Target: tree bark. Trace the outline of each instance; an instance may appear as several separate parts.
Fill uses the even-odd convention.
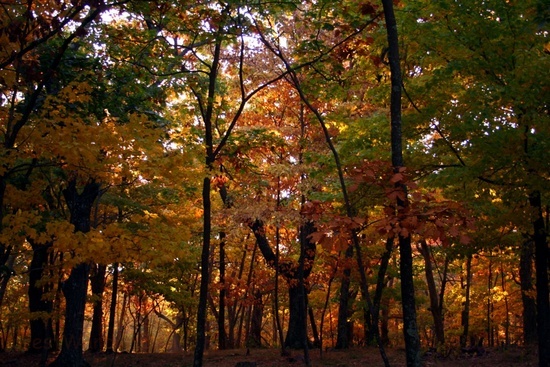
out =
[[[44,268],[48,263],[49,257],[48,251],[52,244],[38,245],[29,240],[32,246],[33,254],[29,271],[29,286],[28,290],[29,304],[29,311],[31,312],[30,327],[30,341],[28,349],[28,353],[43,353],[51,350],[54,337],[53,332],[51,314],[53,307],[53,301],[44,298],[45,293],[51,290],[51,284],[39,286],[38,282],[42,279]]]
[[[307,330],[304,328],[307,323],[307,317],[305,297],[305,291],[299,285],[300,281],[299,276],[299,264],[278,261],[270,246],[265,233],[265,229],[262,221],[256,220],[251,224],[251,228],[256,238],[258,246],[268,264],[271,266],[278,264],[278,270],[283,277],[289,282],[289,308],[290,316],[288,329],[284,345],[289,348],[298,349],[308,348],[304,341],[307,339]],[[310,274],[315,255],[315,244],[310,241],[309,237],[315,230],[314,224],[310,221],[300,226],[300,240],[302,247],[299,262],[304,262],[303,277],[304,281]]]
[[[371,324],[371,328],[379,328],[379,316],[382,297],[386,282],[386,274],[389,263],[393,249],[394,241],[394,237],[388,237],[386,241],[386,246],[385,251],[381,257],[380,266],[377,276],[377,282],[375,292],[373,299],[373,307],[371,318],[372,320]],[[375,340],[375,330],[370,330],[367,340],[368,345],[372,344],[373,340]],[[383,341],[380,343],[385,346],[387,343]]]
[[[101,352],[104,346],[103,331],[103,296],[105,285],[106,265],[98,264],[94,264],[94,271],[90,278],[92,295],[96,298],[93,303],[93,309],[92,324],[89,342],[89,351],[93,353]]]
[[[260,289],[256,289],[254,292],[254,303],[251,310],[249,330],[247,334],[247,339],[246,346],[252,348],[260,348],[262,345],[262,340],[261,336],[262,328],[262,322],[264,306],[262,298],[262,293]]]
[[[521,296],[523,308],[522,320],[523,326],[523,336],[524,344],[529,345],[534,344],[537,340],[537,320],[536,316],[537,312],[537,308],[535,300],[530,294],[534,291],[533,282],[533,270],[534,242],[531,240],[527,240],[521,245],[520,254],[520,267],[519,272],[520,280]]]
[[[466,261],[466,269],[465,292],[465,301],[463,304],[464,308],[462,312],[461,323],[463,331],[460,337],[460,344],[461,348],[466,348],[467,343],[469,334],[469,324],[470,296],[470,292],[472,277],[471,266],[472,256],[473,255],[469,254]]]
[[[349,339],[349,322],[348,322],[350,315],[349,305],[350,295],[350,286],[351,268],[348,266],[344,269],[340,285],[339,306],[338,310],[337,331],[337,338],[335,348],[338,349],[346,349],[351,346],[351,342]],[[353,246],[350,245],[346,250],[345,255],[346,262],[353,257]]]
[[[388,46],[388,53],[391,75],[391,90],[390,101],[391,123],[391,142],[392,164],[395,173],[399,173],[404,166],[402,147],[401,95],[402,77],[400,63],[398,35],[397,27],[392,0],[382,0],[386,22]],[[411,241],[410,233],[405,235],[400,232],[399,237],[401,289],[404,328],[403,329],[405,342],[407,367],[420,367],[421,363],[420,356],[420,345],[416,317],[416,307],[413,275],[413,267]],[[400,220],[405,214],[408,204],[406,196],[408,191],[403,183],[397,182],[397,189],[402,190],[403,198],[397,198],[397,210]]]
[[[424,259],[425,267],[424,267],[430,302],[430,309],[434,322],[434,328],[436,340],[436,347],[444,346],[445,342],[442,309],[441,305],[439,303],[439,295],[436,286],[432,267],[431,252],[425,240],[420,241],[420,251]]]
[[[108,331],[107,335],[106,348],[106,353],[113,353],[114,330],[116,314],[116,310],[118,287],[118,268],[119,264],[117,262],[113,264],[112,292],[109,313]]]
[[[222,350],[226,349],[226,342],[227,338],[225,330],[225,298],[226,294],[225,283],[225,233],[220,231],[220,260],[219,264],[220,272],[220,280],[219,303],[218,326],[218,348]]]
[[[82,347],[83,326],[88,282],[89,263],[78,263],[71,271],[70,275],[62,284],[62,290],[66,300],[66,304],[65,321],[61,351],[60,353],[51,365],[55,367],[73,367],[90,366],[84,359]],[[90,218],[92,207],[99,194],[100,184],[92,180],[87,183],[81,193],[79,194],[76,187],[76,178],[69,181],[68,186],[63,192],[66,202],[70,212],[70,221],[74,226],[76,232],[81,232],[86,233],[90,231]]]
[[[542,202],[540,192],[536,191],[530,194],[529,201],[534,212],[533,227],[534,233],[533,237],[535,246],[536,295],[537,307],[537,329],[538,339],[539,367],[548,367],[550,364],[550,307],[548,277],[549,262],[547,235],[544,219],[542,212]]]

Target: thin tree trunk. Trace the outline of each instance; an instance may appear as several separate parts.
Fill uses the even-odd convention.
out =
[[[391,75],[391,94],[390,98],[391,126],[391,141],[392,163],[395,173],[400,173],[404,166],[402,143],[401,96],[402,77],[401,72],[399,50],[398,33],[392,0],[382,0],[386,22],[388,45],[388,53]],[[399,233],[401,291],[403,315],[403,330],[405,342],[407,367],[420,367],[421,363],[420,356],[420,343],[416,318],[416,306],[413,275],[412,249],[410,233],[405,234]],[[402,190],[403,197],[397,199],[397,212],[400,217],[404,216],[405,209],[408,204],[407,197],[407,189],[403,183],[399,181],[396,184],[398,190]]]
[[[439,295],[437,291],[432,267],[431,252],[425,240],[421,240],[419,247],[420,251],[424,259],[425,265],[424,267],[430,302],[430,309],[434,322],[434,327],[436,342],[436,348],[444,346],[445,342],[444,332],[443,317],[441,311],[442,309],[439,303]]]
[[[326,311],[329,306],[329,303],[331,295],[331,286],[333,282],[337,272],[338,267],[338,263],[334,266],[334,270],[330,277],[328,281],[326,293],[324,305],[321,314],[320,329],[319,334],[320,332],[319,343],[320,349],[320,353],[321,359],[323,355],[324,339],[323,334],[324,322]],[[330,309],[329,310],[329,320],[331,320]],[[330,322],[330,329],[332,329]]]
[[[316,348],[320,348],[321,346],[320,337],[315,320],[315,316],[312,307],[308,307],[308,313],[312,332],[313,338],[313,347]]]
[[[122,302],[120,315],[117,326],[117,332],[116,336],[115,341],[114,351],[118,351],[121,344],[124,338],[124,321],[126,314],[129,295],[127,293],[123,293],[123,298]]]
[[[113,346],[114,328],[115,324],[116,312],[117,299],[118,287],[118,268],[119,264],[117,262],[113,264],[112,292],[109,313],[108,331],[107,335],[106,348],[106,353],[114,353]]]
[[[225,300],[226,296],[225,281],[225,233],[220,231],[220,245],[219,243],[220,251],[220,261],[219,259],[220,277],[219,305],[218,324],[218,348],[222,350],[226,349],[226,342],[227,338],[225,330]]]
[[[193,367],[202,367],[203,359],[203,355],[206,343],[206,322],[207,300],[209,280],[210,237],[211,235],[211,223],[210,178],[206,177],[203,181],[203,230],[203,241],[201,259],[201,273],[200,292],[197,319],[197,334]]]
[[[500,269],[501,275],[501,284],[502,290],[504,294],[505,308],[505,322],[504,326],[505,330],[505,346],[507,349],[510,343],[510,318],[509,301],[508,296],[506,290],[506,278],[504,275],[504,266],[502,262],[501,263]]]
[[[375,292],[373,299],[372,314],[372,328],[378,330],[379,326],[379,320],[380,306],[385,285],[386,281],[386,274],[389,263],[393,249],[394,241],[394,237],[388,237],[386,241],[386,246],[385,251],[381,258],[380,265],[377,276],[377,282]],[[375,340],[375,330],[370,330],[367,341],[368,345],[372,345],[372,340]],[[387,342],[381,341],[382,345],[387,345]]]
[[[464,308],[462,312],[461,323],[463,331],[460,337],[460,344],[461,348],[466,348],[467,343],[469,334],[470,295],[472,276],[471,268],[472,254],[468,254],[466,262],[466,269],[465,292],[465,301],[463,304]]]
[[[492,256],[490,252],[489,257],[488,273],[487,282],[487,295],[486,314],[486,318],[487,322],[486,327],[486,331],[488,340],[488,346],[492,347],[494,344],[492,329],[493,329],[492,322],[492,290],[493,286],[492,277],[493,272],[492,267]]]
[[[277,225],[276,232],[276,246],[275,263],[274,288],[274,314],[276,322],[278,332],[279,344],[281,348],[281,355],[286,355],[284,343],[283,330],[279,314],[279,271],[280,249],[280,230]],[[279,191],[278,193],[278,201],[280,200]]]

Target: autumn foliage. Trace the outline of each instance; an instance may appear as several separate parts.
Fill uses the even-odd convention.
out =
[[[541,1],[394,1],[400,46],[403,166],[392,164],[390,117],[391,70],[382,3],[363,1],[248,2],[120,1],[5,1],[0,10],[0,352],[27,351],[56,366],[85,365],[84,352],[194,352],[194,365],[201,366],[204,350],[267,347],[304,350],[305,364],[310,349],[378,346],[382,358],[385,348],[403,346],[400,239],[410,238],[417,328],[422,350],[444,357],[481,353],[488,347],[539,346],[539,365],[547,367],[549,351],[548,246],[550,149],[548,8]]]

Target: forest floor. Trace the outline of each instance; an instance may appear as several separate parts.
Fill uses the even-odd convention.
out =
[[[501,367],[537,367],[537,355],[532,351],[520,348],[513,347],[507,350],[489,350],[481,356],[470,356],[463,354],[451,354],[447,357],[425,356],[423,360],[423,367],[485,367],[489,365]],[[271,349],[254,349],[247,356],[245,350],[207,351],[204,355],[203,367],[234,367],[240,362],[255,362],[257,367],[281,367],[304,366],[303,352],[299,351],[294,351],[291,356],[282,357],[279,350]],[[168,353],[151,354],[127,353],[107,354],[103,353],[95,354],[85,353],[85,357],[92,367],[183,367],[192,366],[193,354],[189,353],[174,354]],[[311,367],[317,367],[331,366],[336,367],[368,366],[372,367],[385,366],[377,348],[362,348],[358,347],[347,350],[327,351],[321,357],[318,349],[310,351]],[[0,353],[0,367],[30,367],[39,366],[40,357],[21,353]],[[387,354],[391,367],[405,367],[405,354],[403,349],[388,349]],[[244,366],[253,366],[253,364],[244,364]],[[50,356],[50,363],[55,356]]]

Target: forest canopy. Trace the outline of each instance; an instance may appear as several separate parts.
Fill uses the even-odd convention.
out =
[[[52,366],[86,366],[83,351],[145,353],[194,351],[194,366],[200,366],[206,349],[261,348],[304,349],[321,348],[345,349],[354,346],[377,346],[386,366],[385,347],[406,346],[408,366],[420,366],[420,352],[430,349],[444,355],[450,351],[477,352],[484,346],[538,346],[539,366],[547,367],[550,360],[550,324],[548,231],[550,219],[550,8],[546,0],[337,1],[253,1],[29,0],[1,2],[0,20],[0,352],[21,351],[55,357]]]

